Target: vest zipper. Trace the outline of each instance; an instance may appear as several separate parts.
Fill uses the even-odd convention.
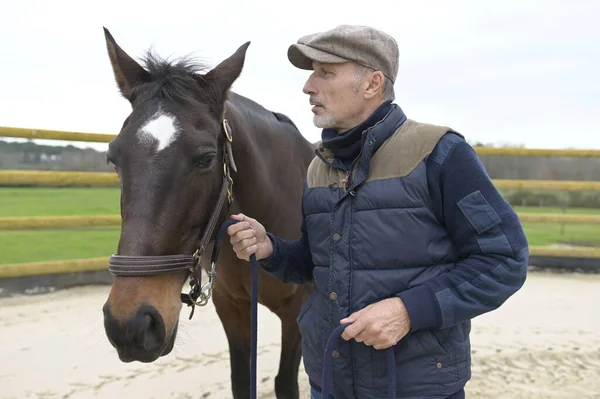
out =
[[[346,192],[348,187],[349,187],[350,178],[354,170],[354,168],[357,162],[360,158],[362,153],[362,145],[359,153],[356,158],[352,162],[350,170],[346,171],[346,175],[340,180],[343,190],[344,194]]]
[[[345,177],[341,179],[341,181],[340,182],[344,193],[347,189],[347,185],[351,174],[351,171],[347,171]]]

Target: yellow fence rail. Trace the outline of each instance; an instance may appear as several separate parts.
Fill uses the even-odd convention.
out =
[[[540,213],[517,213],[521,222],[540,223],[585,224],[600,224],[600,215],[594,214],[562,214]]]
[[[120,227],[122,222],[120,215],[80,215],[78,216],[52,216],[24,217],[8,217],[0,218],[0,230],[28,230],[51,229],[85,228],[90,227]],[[521,212],[517,214],[522,222],[535,223],[586,224],[600,224],[600,215],[596,214],[567,214],[541,213]]]
[[[60,171],[18,170],[0,170],[0,185],[7,186],[24,186],[79,187],[119,187],[119,180],[117,174],[113,172],[82,172]],[[565,181],[543,180],[518,180],[494,179],[493,182],[500,189],[521,189],[555,191],[600,191],[600,182],[590,181]]]
[[[479,156],[493,156],[516,157],[562,157],[585,158],[600,158],[600,150],[567,149],[537,149],[515,148],[502,148],[480,147],[473,147]]]
[[[557,247],[535,246],[530,246],[530,256],[559,257],[569,258],[600,259],[600,248],[576,247]]]
[[[63,171],[18,170],[0,170],[0,185],[5,186],[29,186],[74,187],[119,187],[119,182],[118,175],[113,172],[85,172]]]
[[[47,216],[35,217],[8,217],[0,218],[0,230],[23,230],[54,229],[78,228],[89,227],[120,226],[122,222],[120,215],[94,215],[92,216],[57,216],[51,217]]]
[[[51,274],[68,273],[90,271],[105,271],[108,267],[108,255],[107,257],[54,261],[5,264],[0,266],[0,278],[12,278]],[[600,259],[600,248],[560,247],[556,247],[530,246],[530,256],[535,256],[554,257],[576,259]]]
[[[576,191],[600,191],[600,182],[592,181],[566,181],[544,180],[521,180],[499,179],[494,179],[493,182],[498,189],[519,189],[554,191],[567,191],[571,192]]]
[[[29,139],[42,139],[51,140],[74,141],[85,142],[108,143],[116,136],[111,134],[95,133],[87,133],[64,131],[59,131],[39,129],[35,129],[11,127],[4,127],[0,126],[0,137],[22,138]]]
[[[88,133],[69,131],[60,131],[41,129],[12,127],[0,126],[0,137],[55,140],[106,143],[110,142],[115,136],[114,134],[98,133]],[[593,158],[600,157],[600,150],[566,149],[542,149],[510,148],[474,147],[479,156],[512,156],[535,157],[564,157]]]
[[[108,257],[100,257],[98,258],[90,258],[67,260],[40,262],[5,264],[0,266],[0,278],[11,278],[51,274],[91,271],[100,271],[108,269]]]

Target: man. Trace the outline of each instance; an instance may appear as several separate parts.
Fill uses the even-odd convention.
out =
[[[253,252],[266,271],[288,283],[314,282],[314,290],[298,316],[305,369],[310,379],[313,398],[320,398],[323,357],[327,339],[339,324],[348,324],[333,353],[332,395],[336,398],[385,398],[387,384],[386,348],[394,346],[398,398],[465,398],[464,387],[470,376],[470,319],[499,307],[525,283],[528,261],[528,245],[517,215],[493,185],[472,147],[453,129],[409,120],[394,100],[393,86],[398,71],[398,49],[394,38],[373,28],[343,25],[329,31],[306,36],[289,48],[288,59],[298,68],[312,70],[303,90],[309,97],[316,126],[322,128],[322,143],[308,169],[302,204],[303,223],[300,238],[292,243],[274,236],[257,221],[243,214],[231,216],[240,222],[229,227],[230,240],[238,257],[247,260]]]

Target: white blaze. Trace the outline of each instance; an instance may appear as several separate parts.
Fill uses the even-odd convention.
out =
[[[158,141],[157,151],[160,151],[169,146],[175,139],[179,132],[176,126],[176,121],[173,116],[166,114],[159,110],[156,114],[141,127],[138,132],[138,135],[142,142],[149,141],[151,142]]]

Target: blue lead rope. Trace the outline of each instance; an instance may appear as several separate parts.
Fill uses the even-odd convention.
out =
[[[340,337],[343,332],[350,324],[344,324],[337,327],[328,338],[324,355],[322,374],[322,398],[329,398],[330,392],[330,379],[332,372],[332,354],[335,340]],[[396,399],[396,372],[395,355],[392,346],[386,349],[387,368],[388,376],[388,399]]]
[[[257,395],[257,338],[258,322],[257,318],[258,298],[258,262],[255,254],[251,254],[250,259],[252,265],[251,270],[251,340],[250,363],[250,399],[256,399]],[[349,324],[337,326],[330,336],[326,345],[322,375],[322,392],[324,399],[330,396],[330,378],[332,371],[332,355],[335,339],[339,338],[344,330]],[[395,355],[392,347],[386,349],[387,366],[388,376],[388,399],[396,398],[396,374]],[[239,221],[229,219],[220,226],[216,237],[212,255],[211,262],[216,263],[218,256],[221,242],[225,234],[228,227]]]
[[[251,254],[250,259],[252,264],[251,273],[251,340],[250,363],[250,399],[256,399],[257,395],[257,338],[258,322],[257,318],[258,298],[258,263],[255,254]],[[211,261],[215,263],[217,259],[221,242],[228,227],[238,222],[235,220],[226,220],[220,227],[215,240]]]

